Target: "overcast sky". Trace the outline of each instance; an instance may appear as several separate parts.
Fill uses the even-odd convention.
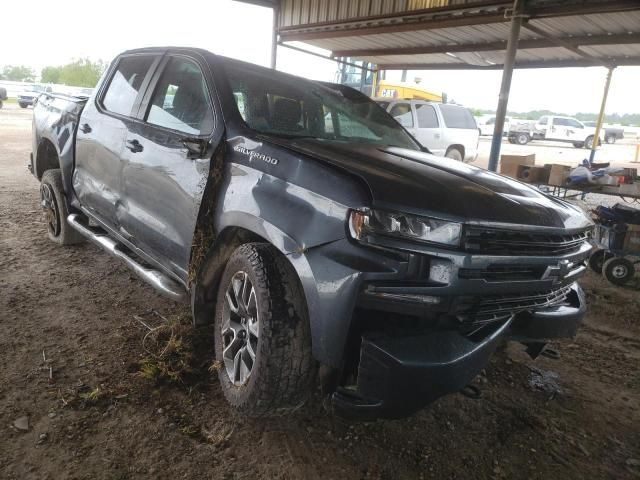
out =
[[[109,0],[99,9],[95,7],[98,2],[71,0],[46,1],[34,0],[25,3],[9,0],[2,5],[3,24],[0,28],[0,65],[21,64],[32,66],[38,72],[43,66],[63,64],[77,57],[110,60],[121,51],[132,48],[163,45],[196,46],[221,54],[264,65],[269,64],[271,35],[271,13],[269,9],[227,0],[185,0],[177,1],[154,0]],[[547,109],[565,113],[596,112],[599,108],[606,72],[604,68],[588,68],[521,70],[514,73],[509,109],[516,111]],[[495,109],[502,72],[490,71],[424,71],[408,73],[408,81],[420,76],[422,86],[430,90],[446,92],[450,98],[469,107]],[[640,113],[640,67],[621,67],[615,70],[606,113]],[[337,64],[284,48],[278,48],[278,69],[306,77],[330,81],[334,79]]]

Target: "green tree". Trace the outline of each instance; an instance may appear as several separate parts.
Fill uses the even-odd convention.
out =
[[[18,81],[33,82],[35,78],[34,71],[29,67],[22,65],[17,66],[13,65],[5,65],[0,75],[0,79],[12,81]]]
[[[100,60],[94,62],[87,58],[77,59],[70,63],[59,67],[59,82],[68,85],[80,87],[95,87],[106,66],[104,62]]]
[[[48,66],[41,69],[41,83],[59,83],[60,79],[61,67]]]

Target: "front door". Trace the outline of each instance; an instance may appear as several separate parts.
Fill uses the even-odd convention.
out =
[[[215,115],[211,84],[206,80],[200,59],[170,53],[164,59],[159,74],[154,77],[141,107],[141,118],[145,120],[129,131],[126,140],[128,154],[122,170],[122,180],[125,206],[122,220],[124,233],[132,243],[181,277],[186,280],[192,241],[203,193],[209,176],[210,160],[222,135],[222,122],[214,120],[221,115]]]
[[[569,140],[567,130],[567,119],[559,117],[554,117],[546,135],[546,139],[551,140],[559,140],[564,141]]]
[[[125,141],[128,129],[138,108],[144,88],[149,81],[152,70],[160,59],[160,55],[138,54],[119,57],[115,67],[107,74],[111,76],[105,82],[106,87],[100,89],[94,101],[88,101],[79,120],[76,141],[75,166],[73,176],[73,187],[82,207],[100,221],[115,230],[119,230],[118,211],[122,201],[121,175]]]

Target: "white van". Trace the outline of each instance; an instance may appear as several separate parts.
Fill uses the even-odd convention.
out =
[[[475,160],[477,156],[479,137],[479,130],[475,120],[470,110],[459,105],[435,103],[419,100],[385,100],[377,102],[383,107],[425,147],[429,149],[434,155],[442,156],[461,161],[470,162]]]

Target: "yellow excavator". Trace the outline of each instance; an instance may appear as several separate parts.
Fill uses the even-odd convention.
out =
[[[352,59],[347,58],[345,63],[340,63],[335,79],[336,83],[344,84],[356,89],[373,98],[402,99],[416,99],[437,102],[446,102],[446,94],[441,92],[437,93],[432,91],[427,90],[419,85],[421,79],[416,78],[414,83],[406,82],[406,71],[403,70],[402,81],[396,82],[380,78],[374,65],[366,62],[356,61],[348,62]]]

